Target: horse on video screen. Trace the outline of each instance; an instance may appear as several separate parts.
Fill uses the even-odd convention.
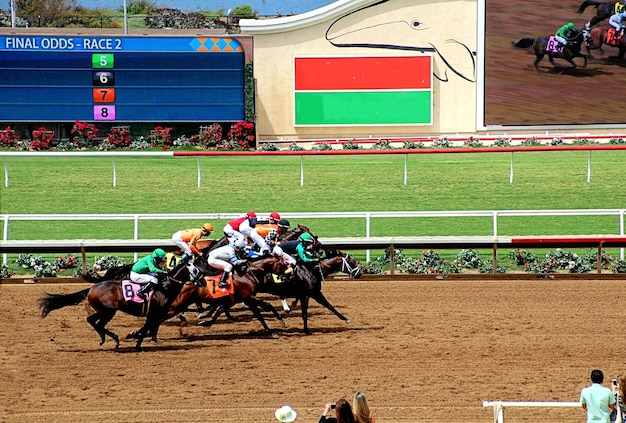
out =
[[[586,25],[587,29],[589,29],[598,23],[608,18],[612,15],[624,11],[624,7],[623,3],[614,1],[600,2],[589,0],[585,0],[580,6],[577,12],[581,15],[588,6],[594,6],[596,9],[596,14]]]
[[[554,58],[562,58],[571,64],[571,68],[576,68],[577,66],[573,59],[578,57],[582,57],[584,61],[583,67],[587,66],[587,57],[580,52],[584,41],[584,35],[583,31],[578,31],[572,39],[558,52],[555,49],[556,41],[553,36],[541,36],[537,38],[521,38],[517,43],[512,43],[513,47],[525,49],[531,48],[536,57],[533,64],[537,70],[541,61],[547,54],[551,64],[556,67]]]
[[[79,304],[86,299],[91,307],[96,312],[87,317],[87,321],[100,336],[100,345],[104,344],[106,334],[114,340],[116,349],[119,345],[119,337],[105,327],[112,319],[118,310],[134,316],[146,316],[146,323],[142,328],[126,337],[137,339],[135,349],[140,350],[144,338],[151,336],[155,340],[158,329],[169,309],[172,302],[178,295],[186,282],[197,284],[203,284],[205,279],[197,277],[200,273],[191,263],[176,268],[165,274],[159,287],[150,293],[147,301],[138,298],[132,285],[127,285],[123,289],[123,281],[118,279],[101,281],[88,288],[69,294],[48,294],[39,300],[42,318],[45,318],[50,312],[67,306]],[[161,269],[166,269],[165,260],[158,260],[157,263]],[[192,273],[196,278],[192,280]]]
[[[614,60],[622,61],[626,52],[626,37],[620,37],[616,44],[612,41],[614,30],[613,28],[597,27],[591,30],[586,41],[586,48],[590,59],[594,59],[590,51],[598,49],[598,50],[602,51],[602,46],[606,44],[607,45],[618,48],[618,56],[609,56],[609,59]]]

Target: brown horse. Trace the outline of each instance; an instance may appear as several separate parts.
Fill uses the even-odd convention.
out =
[[[105,327],[112,319],[118,310],[134,316],[146,316],[146,324],[140,329],[126,338],[137,338],[136,349],[141,351],[141,345],[145,337],[151,336],[155,338],[159,327],[171,304],[190,277],[190,269],[185,265],[172,270],[172,275],[166,274],[159,288],[154,291],[148,302],[137,302],[125,299],[121,280],[108,280],[99,282],[88,288],[69,294],[48,294],[39,300],[42,318],[45,318],[50,312],[67,306],[79,304],[86,299],[91,307],[96,312],[87,317],[87,321],[96,331],[100,336],[100,346],[105,342],[105,335],[111,337],[115,343],[115,348],[119,347],[119,337]],[[204,283],[204,279],[200,278],[193,281],[193,283]],[[159,264],[161,268],[165,268],[165,260],[161,260]]]
[[[590,51],[597,49],[601,51],[604,44],[614,47],[618,47],[618,56],[609,56],[609,59],[623,60],[626,52],[626,37],[622,37],[618,40],[619,45],[608,44],[609,36],[612,40],[611,34],[613,33],[612,28],[602,27],[596,27],[591,30],[586,38],[586,47],[589,58],[594,59]]]
[[[202,287],[187,285],[181,290],[177,298],[172,302],[166,318],[170,318],[187,309],[188,305],[197,301],[201,301],[209,304],[210,309],[214,311],[212,319],[203,323],[202,326],[211,326],[217,319],[221,313],[226,311],[236,303],[244,302],[262,325],[266,333],[276,337],[264,320],[259,308],[272,311],[275,317],[284,325],[283,320],[272,305],[254,297],[257,290],[264,282],[267,275],[274,273],[283,273],[285,266],[280,258],[266,257],[256,261],[248,262],[245,269],[231,273],[233,289],[229,295],[221,296],[216,295],[215,285],[210,283]],[[196,262],[203,260],[203,258],[197,258]]]

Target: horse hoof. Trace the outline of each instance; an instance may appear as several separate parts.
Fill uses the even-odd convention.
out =
[[[197,325],[206,327],[211,326],[211,324],[210,320],[201,320],[203,321],[198,321]]]
[[[152,337],[151,340],[153,342],[157,344],[162,342],[161,341],[160,339],[156,337]]]
[[[346,324],[350,322],[351,321],[347,318],[344,320]]]
[[[181,323],[183,323],[187,324],[188,322],[186,318],[182,315],[180,315],[178,316]]]
[[[276,333],[272,332],[270,335],[271,338],[274,339],[278,339],[279,337]]]

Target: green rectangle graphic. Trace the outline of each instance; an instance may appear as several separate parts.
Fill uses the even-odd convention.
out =
[[[421,91],[389,91],[309,92],[295,92],[295,125],[404,125],[423,125],[432,123],[431,90]]]

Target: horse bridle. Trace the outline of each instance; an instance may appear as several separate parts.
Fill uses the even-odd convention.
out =
[[[345,256],[341,256],[342,263],[340,271],[349,275],[354,278],[356,278],[356,276],[360,271],[361,270],[357,267],[359,266],[352,267],[348,262]],[[328,268],[332,268],[330,267],[332,266],[322,261],[319,263]]]

